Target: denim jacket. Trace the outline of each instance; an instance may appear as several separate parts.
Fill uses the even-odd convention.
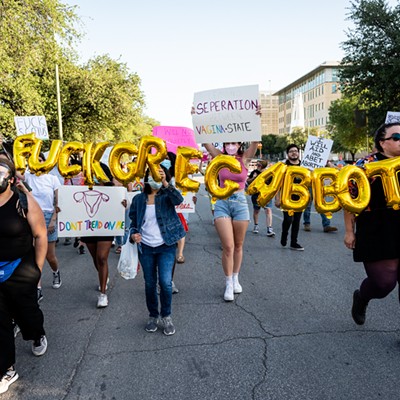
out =
[[[157,221],[161,232],[162,237],[166,245],[173,245],[180,239],[185,236],[185,232],[181,222],[176,213],[175,206],[183,202],[183,196],[171,185],[167,187],[162,187],[155,196],[155,208]],[[146,193],[142,193],[134,196],[130,209],[129,216],[131,221],[129,237],[135,233],[140,233],[143,226],[148,197]]]

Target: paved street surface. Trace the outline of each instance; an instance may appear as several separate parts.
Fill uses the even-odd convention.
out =
[[[113,250],[109,260],[110,269],[109,308],[96,309],[98,281],[89,254],[80,255],[70,246],[58,245],[57,250],[60,261],[63,284],[59,290],[51,289],[51,269],[45,265],[43,280],[44,299],[41,304],[45,317],[45,327],[49,344],[47,352],[43,357],[33,357],[30,342],[23,342],[21,335],[17,337],[17,370],[20,377],[0,399],[4,400],[151,399],[241,399],[278,400],[301,399],[386,400],[400,398],[400,312],[396,290],[388,298],[370,303],[365,326],[359,327],[353,323],[350,313],[352,294],[364,275],[362,265],[353,263],[351,253],[343,245],[343,218],[341,213],[334,214],[333,223],[339,227],[339,233],[323,233],[319,214],[312,213],[312,232],[300,231],[299,242],[306,248],[303,253],[280,247],[281,212],[275,208],[273,226],[278,235],[274,239],[266,237],[265,216],[260,214],[260,235],[254,235],[250,224],[246,241],[242,272],[240,276],[243,292],[232,304],[223,302],[224,278],[221,266],[219,242],[212,224],[208,198],[202,187],[198,195],[197,213],[191,215],[185,253],[186,263],[177,266],[175,282],[180,291],[173,298],[173,318],[177,334],[167,338],[160,330],[150,335],[143,329],[147,319],[142,272],[132,281],[126,281],[118,276],[116,269],[118,257]]]

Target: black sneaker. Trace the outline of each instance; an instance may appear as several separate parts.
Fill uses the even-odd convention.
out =
[[[368,301],[363,300],[360,295],[360,291],[359,290],[355,290],[353,294],[353,303],[351,312],[354,322],[359,325],[363,325],[365,323],[366,317],[366,310],[368,305]]]
[[[73,247],[76,248],[79,246],[79,238],[75,238],[74,242]]]
[[[15,370],[14,366],[11,366],[2,377],[0,381],[0,394],[4,393],[8,390],[9,386],[19,378],[19,376]]]
[[[285,247],[287,244],[287,239],[282,233],[281,237],[281,241],[280,242],[283,247]]]
[[[78,253],[81,255],[86,253],[85,248],[83,245],[80,245],[78,249]]]
[[[71,245],[71,238],[65,238],[64,243],[62,243],[66,246]]]
[[[42,289],[41,288],[37,288],[37,302],[40,303],[43,299]]]
[[[290,247],[293,250],[300,251],[304,251],[304,247],[303,247],[297,243],[293,243],[295,244],[291,244]]]

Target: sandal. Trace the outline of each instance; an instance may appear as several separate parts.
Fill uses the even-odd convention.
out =
[[[183,255],[182,256],[178,256],[177,259],[177,263],[181,264],[185,262],[185,259]]]

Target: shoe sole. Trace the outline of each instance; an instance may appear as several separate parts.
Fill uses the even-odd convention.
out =
[[[54,289],[59,289],[62,285],[62,281],[60,284],[52,285],[53,290]]]
[[[45,348],[41,351],[39,352],[35,352],[33,349],[32,347],[32,350],[33,355],[35,355],[37,357],[41,356],[45,354],[47,350],[47,338],[46,340],[46,344]]]
[[[157,331],[158,329],[159,328],[151,329],[146,329],[145,327],[145,331],[149,333],[153,333]]]
[[[1,391],[0,389],[0,394],[2,394],[8,391],[9,386],[16,381],[19,377],[18,373],[16,373],[13,378],[10,379],[7,383],[6,387],[4,387]]]
[[[291,250],[298,251],[304,251],[304,248],[298,249],[300,248],[296,248],[290,247]]]
[[[169,332],[165,332],[165,330],[163,331],[164,335],[169,336],[170,336],[175,334],[175,330],[172,332],[167,333]]]
[[[267,237],[275,237],[275,234],[267,234]]]

